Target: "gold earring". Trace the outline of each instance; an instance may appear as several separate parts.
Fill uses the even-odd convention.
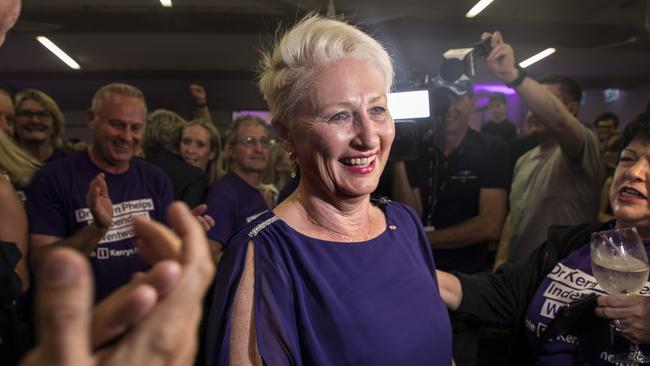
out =
[[[290,162],[290,174],[291,178],[295,178],[297,170],[297,167],[296,156],[294,152],[290,152],[289,154]]]

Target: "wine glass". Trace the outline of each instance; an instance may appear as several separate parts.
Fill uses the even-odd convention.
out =
[[[641,290],[648,279],[649,269],[645,247],[635,227],[629,228],[620,228],[592,233],[591,240],[591,265],[593,274],[602,288],[610,294],[633,294]],[[650,358],[642,353],[636,343],[630,341],[630,352],[615,356],[613,361],[623,363],[627,365],[633,365],[643,363],[650,363]]]

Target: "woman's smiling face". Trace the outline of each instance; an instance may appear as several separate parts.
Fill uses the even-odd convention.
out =
[[[300,104],[288,132],[288,143],[293,146],[301,171],[301,179],[315,191],[324,190],[327,195],[333,194],[337,197],[356,197],[370,194],[376,189],[379,179],[387,161],[395,133],[393,121],[387,109],[387,97],[386,82],[383,75],[372,62],[354,58],[348,58],[329,63],[317,70],[312,77],[313,90],[309,99]]]

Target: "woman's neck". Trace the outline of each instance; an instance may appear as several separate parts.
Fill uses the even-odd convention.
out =
[[[41,143],[33,143],[26,141],[20,141],[21,147],[28,152],[35,158],[39,161],[42,162],[48,159],[52,154],[54,150],[53,146],[49,142]]]
[[[288,219],[293,222],[297,230],[309,236],[324,240],[340,242],[361,242],[366,241],[375,236],[383,220],[378,218],[375,209],[370,202],[370,195],[348,200],[326,199],[310,192],[304,185],[300,185],[288,200],[294,212],[298,213],[298,217],[289,217]]]

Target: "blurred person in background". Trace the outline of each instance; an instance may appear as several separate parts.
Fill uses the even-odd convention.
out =
[[[599,193],[604,181],[599,142],[595,134],[577,119],[582,93],[580,85],[571,78],[555,75],[548,75],[535,81],[527,77],[524,71],[516,66],[513,48],[504,42],[500,33],[496,32],[492,37],[493,44],[497,45],[486,59],[488,67],[497,78],[507,81],[506,85],[514,89],[528,107],[532,133],[539,137],[539,145],[520,157],[515,166],[509,198],[509,238],[502,234],[501,244],[508,245],[508,260],[523,259],[545,240],[548,228],[555,224],[568,225],[596,221],[599,205]],[[501,245],[499,251],[506,251]]]
[[[224,158],[229,161],[229,172],[225,175],[210,188],[204,202],[208,205],[208,213],[215,221],[215,225],[208,233],[208,238],[218,243],[222,246],[242,227],[270,208],[274,206],[273,193],[262,183],[262,175],[268,163],[269,153],[272,143],[268,124],[263,120],[255,116],[248,115],[237,118],[233,121],[227,139],[228,146],[226,148],[227,154]]]
[[[184,201],[190,207],[195,207],[203,203],[207,185],[207,178],[202,170],[185,162],[181,156],[178,147],[181,131],[187,124],[186,120],[174,112],[159,108],[148,115],[143,136],[142,147],[146,160],[162,169],[171,179],[175,199]]]
[[[12,138],[14,137],[15,117],[15,110],[13,102],[14,96],[14,92],[10,87],[0,83],[0,131],[4,132],[8,136]]]
[[[64,116],[57,104],[50,96],[39,90],[33,89],[26,89],[21,91],[16,95],[15,134],[15,138],[19,145],[28,152],[35,158],[45,164],[66,157],[69,153],[63,149],[63,144],[61,138],[64,128]]]
[[[609,112],[604,112],[596,117],[594,124],[597,135],[603,149],[603,151],[608,142],[611,136],[616,133],[618,128],[619,122],[619,118],[616,114]]]
[[[613,219],[613,213],[609,199],[609,191],[615,170],[623,148],[622,143],[622,133],[614,133],[608,139],[603,150],[603,161],[606,178],[601,189],[599,213],[598,216],[599,221],[608,221]]]
[[[28,258],[29,254],[27,216],[22,203],[15,189],[15,185],[26,186],[30,181],[32,176],[41,164],[13,142],[14,111],[12,90],[0,83],[0,341],[0,365],[15,365],[31,343],[31,328],[18,317],[17,300],[31,286],[30,270],[28,266]],[[0,2],[0,47],[3,43],[6,35],[18,18],[21,6],[20,0],[7,0]]]
[[[221,151],[221,144],[219,132],[213,124],[200,119],[196,119],[182,126],[179,147],[179,152],[185,162],[194,166],[204,171],[207,177],[207,187],[211,186],[224,174],[219,168],[219,158]]]
[[[501,93],[492,93],[489,97],[488,109],[492,118],[492,119],[483,125],[480,132],[500,137],[508,142],[517,136],[517,130],[515,125],[508,119],[506,114],[507,110],[507,100],[505,94]]]
[[[278,202],[278,194],[282,191],[292,178],[291,156],[279,144],[275,144],[270,150],[269,157],[269,161],[263,175],[263,182],[268,185],[273,190],[276,202]]]

